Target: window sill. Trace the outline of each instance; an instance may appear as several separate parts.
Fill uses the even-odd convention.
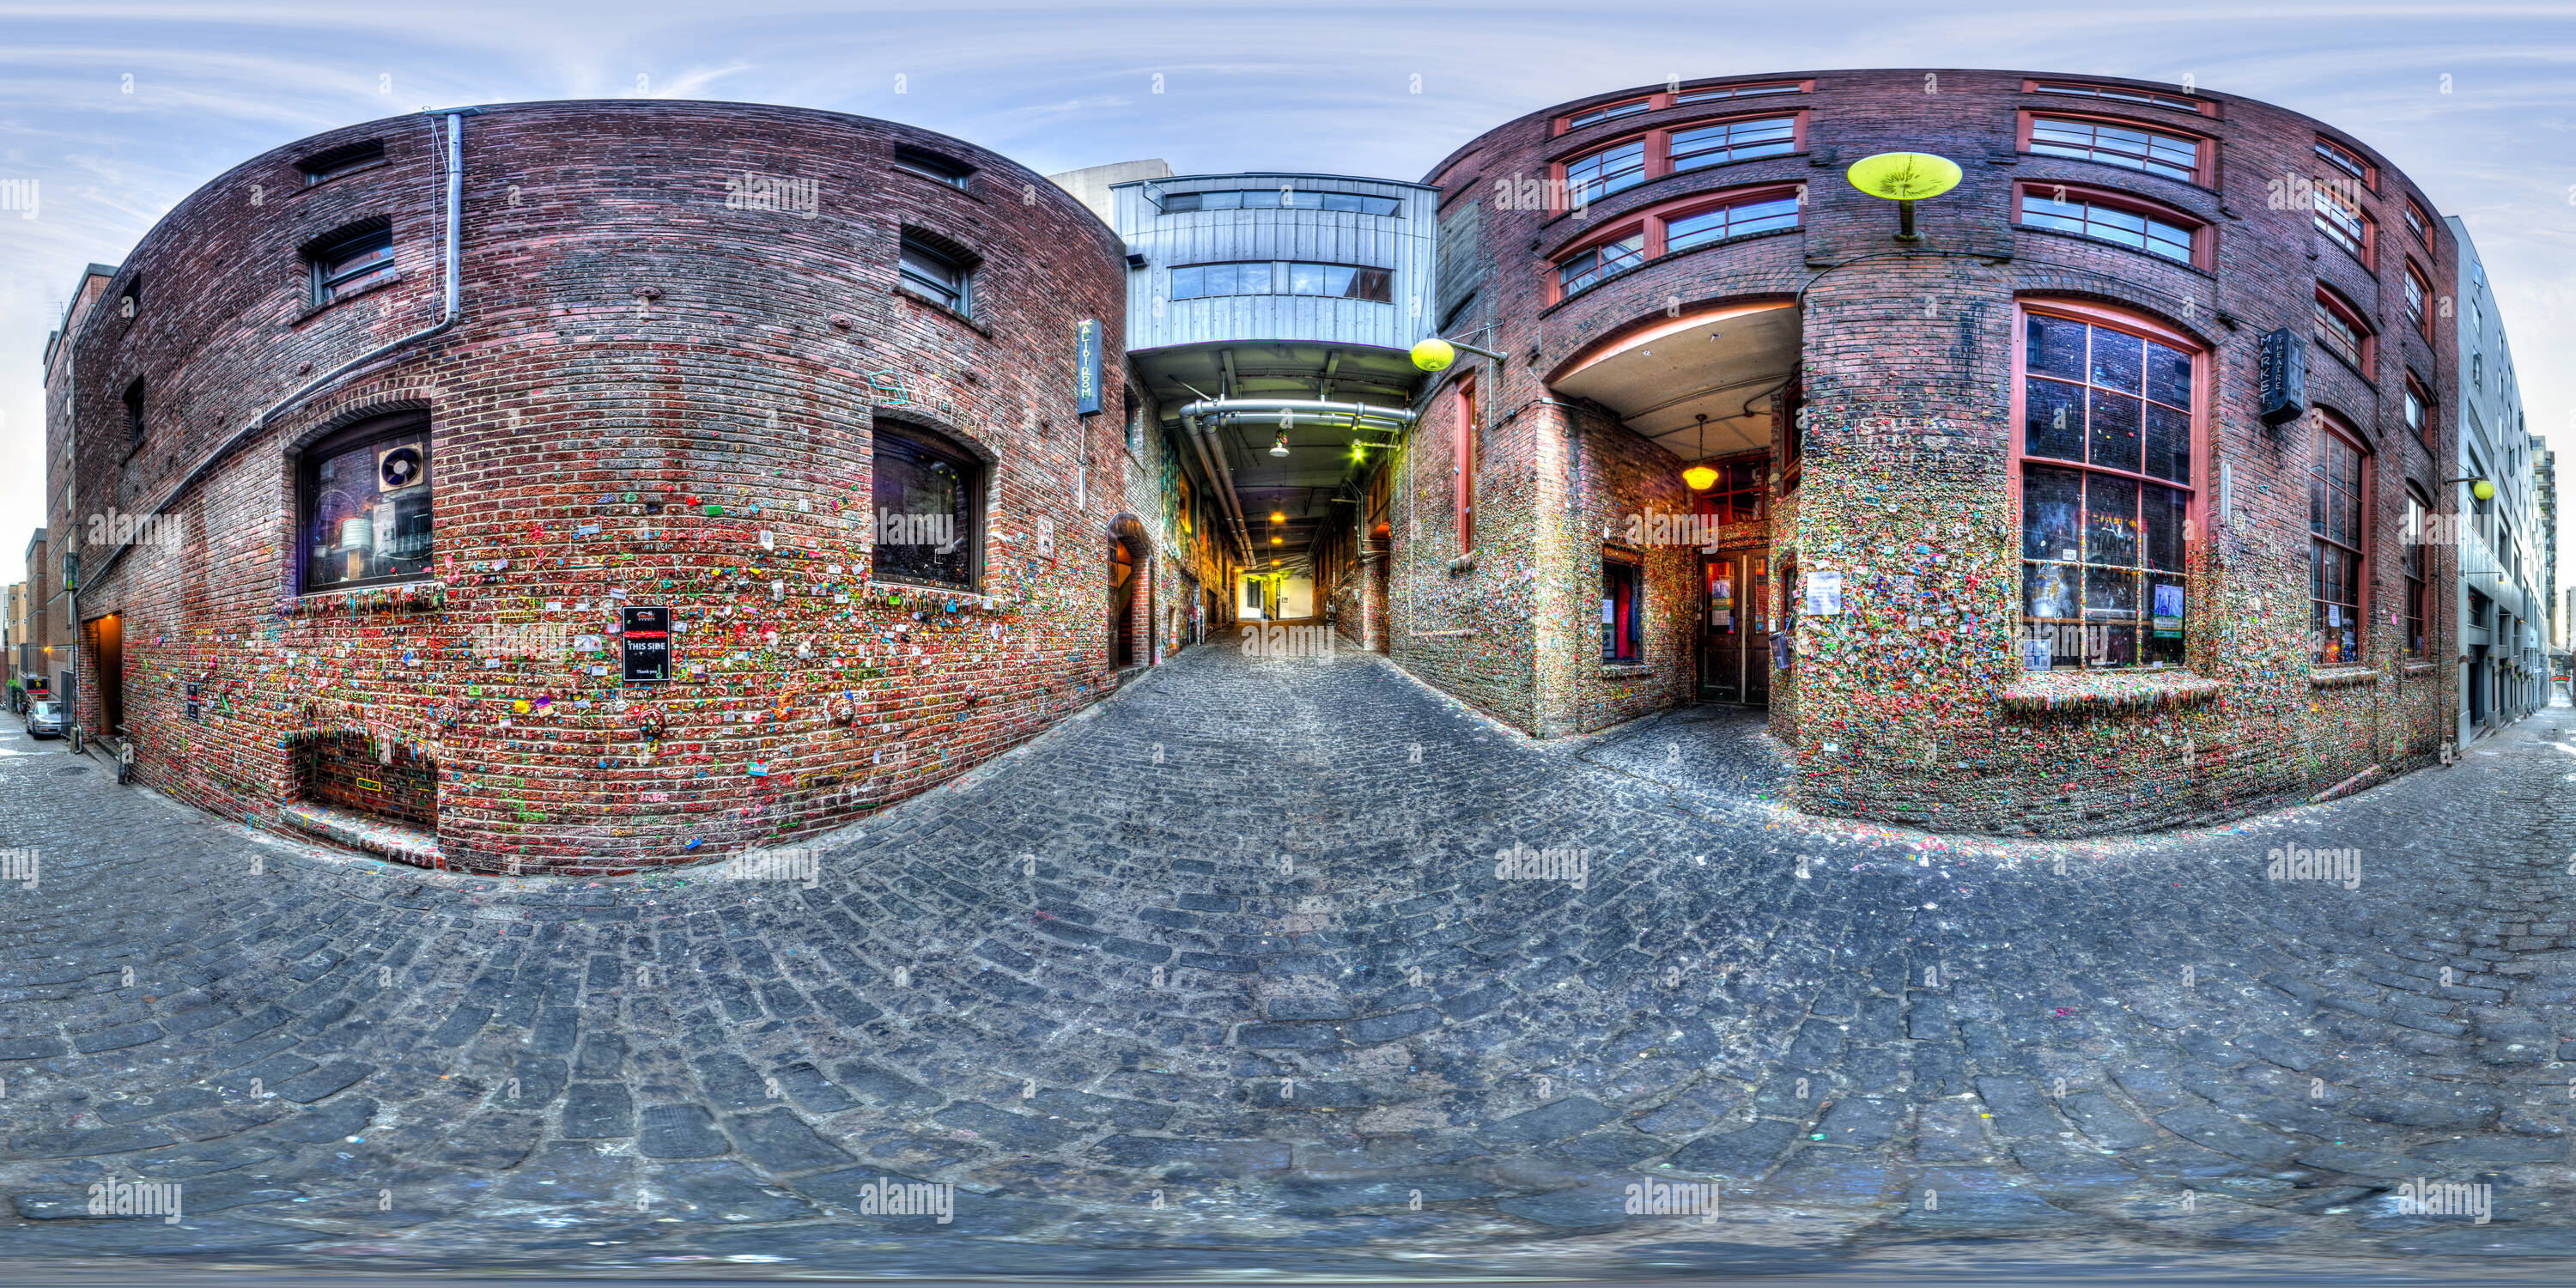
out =
[[[994,336],[990,327],[973,317],[929,296],[897,284],[892,293],[910,300],[970,328],[988,339]]]
[[[2382,672],[2371,666],[2339,666],[2312,670],[2308,675],[2310,687],[2314,689],[2329,689],[2378,685],[2382,679]]]
[[[1624,681],[1651,678],[1661,674],[1660,668],[1642,664],[1624,664],[1604,661],[1597,672],[1599,678]]]
[[[2071,712],[2101,714],[2181,707],[2207,702],[2226,692],[2227,684],[2177,668],[2161,672],[2152,671],[2025,673],[2006,685],[1995,700],[2005,712],[2030,714]]]
[[[1740,159],[1667,172],[1594,199],[1578,210],[1571,207],[1552,216],[1541,225],[1542,237],[1557,223],[1568,218],[1585,218],[1589,223],[1593,212],[1621,198],[1659,188],[1671,188],[1671,192],[1644,202],[1624,203],[1628,211],[1660,203],[1683,189],[1682,185],[1674,181],[1722,173],[1741,167],[1764,163],[1801,161],[1809,156],[1811,149],[1803,147],[1794,151]]]
[[[332,300],[317,304],[310,304],[290,322],[290,326],[299,326],[311,319],[340,305],[402,282],[405,278],[399,271],[373,283],[336,295]]]
[[[2413,676],[2431,674],[2440,670],[2439,664],[2429,660],[2407,660],[2402,663],[2402,670],[2406,675]]]
[[[297,596],[282,608],[288,616],[352,615],[368,612],[410,612],[443,610],[449,585],[433,578],[410,581],[385,583],[343,590],[321,591]]]
[[[979,204],[988,204],[980,196],[976,195],[968,184],[962,184],[898,163],[889,163],[889,170],[914,177],[964,198],[975,201]],[[968,177],[971,184],[972,176],[971,171]]]

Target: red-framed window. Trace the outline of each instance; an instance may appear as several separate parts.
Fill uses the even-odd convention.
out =
[[[2401,628],[2404,652],[2409,656],[2420,657],[2427,655],[2426,629],[2428,595],[2427,552],[2430,541],[2428,526],[2431,506],[2421,493],[2410,485],[2406,500],[2403,566],[2405,590]]]
[[[1802,108],[1786,107],[1758,113],[1745,113],[1654,128],[1589,146],[1552,164],[1553,178],[1563,183],[1570,202],[1580,206],[1679,170],[1700,169],[1739,161],[1794,154],[1805,149],[1805,112]]]
[[[1798,150],[1797,116],[1790,115],[1744,118],[1679,128],[1670,131],[1667,152],[1672,172],[1695,169],[1741,160],[1789,154]]]
[[[1462,555],[1474,551],[1475,500],[1478,472],[1478,404],[1473,376],[1458,382],[1454,409],[1456,420],[1453,450],[1458,477],[1455,515],[1459,549]]]
[[[2430,227],[2433,219],[2411,196],[2403,201],[2403,217],[2409,229],[2426,248],[2430,249]]]
[[[2376,190],[2376,169],[2358,151],[2324,136],[2317,136],[2314,146],[2315,154],[2333,168],[2357,180],[2365,187]]]
[[[1568,201],[1578,207],[1644,182],[1647,175],[1647,136],[1640,136],[1589,151],[1568,159],[1561,166]]]
[[[2370,455],[2357,432],[2333,413],[2318,409],[2313,419],[2318,428],[2310,478],[2311,544],[2312,661],[2321,665],[2357,664],[2364,658],[2368,601],[2364,554],[2369,547]]]
[[[2205,267],[2210,263],[2208,226],[2157,204],[2114,192],[2031,180],[2017,184],[2019,221],[2025,225],[2067,232],[2118,244],[2181,263]]]
[[[2376,245],[2376,224],[2361,208],[2357,191],[2351,190],[2351,181],[2320,180],[2313,188],[2314,224],[2325,236],[2366,266],[2373,265]]]
[[[1561,119],[1560,129],[1574,129],[1629,115],[1647,112],[1655,106],[1654,95],[1599,106],[1569,115]]]
[[[2358,309],[2328,287],[2318,284],[2315,300],[2314,336],[2321,345],[2367,376],[2372,355],[2372,333]]]
[[[2164,107],[2204,115],[2214,115],[2216,106],[2213,100],[2199,99],[2180,94],[2141,90],[2130,87],[2032,80],[2024,82],[2024,92],[2087,97],[2102,100]]]
[[[1557,275],[1556,296],[1561,299],[1582,290],[1603,278],[1643,263],[1645,259],[1645,229],[1633,225],[1616,234],[1595,240],[1556,261]]]
[[[2206,354],[2193,339],[2158,322],[2091,305],[2051,301],[2023,304],[2015,380],[2016,456],[2022,535],[2022,619],[2025,639],[2045,642],[2051,669],[2114,669],[2182,663],[2192,588],[2186,556],[2198,510],[2194,463],[2201,453]]]
[[[2404,380],[2403,407],[2406,426],[2428,450],[2433,448],[2432,399],[2426,386],[2409,373]]]
[[[1606,551],[1602,560],[1601,655],[1604,662],[1636,662],[1641,656],[1643,605],[1641,565],[1630,558]]]
[[[1645,208],[1609,228],[1588,235],[1554,256],[1555,278],[1551,302],[1560,301],[1617,272],[1660,257],[1750,235],[1800,226],[1803,212],[1802,185],[1769,184],[1728,190],[1718,193],[1695,193]]]
[[[2024,112],[2020,113],[2019,146],[2025,152],[2097,162],[2209,187],[2215,154],[2214,140],[2114,119]]]
[[[2431,293],[2429,279],[2410,261],[2405,266],[2403,290],[2405,315],[2418,333],[2428,340],[2432,340],[2430,299]]]
[[[1694,511],[1719,523],[1757,522],[1764,518],[1769,454],[1763,452],[1707,462],[1719,475],[1707,491],[1693,495]]]
[[[1555,119],[1552,132],[1559,134],[1657,110],[1717,102],[1791,95],[1812,91],[1813,80],[1755,82],[1694,87],[1674,92],[1659,92],[1591,106]]]

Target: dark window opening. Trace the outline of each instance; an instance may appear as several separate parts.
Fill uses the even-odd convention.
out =
[[[973,168],[930,151],[906,146],[897,146],[894,153],[894,163],[896,167],[963,190],[967,188]]]
[[[1402,208],[1398,198],[1364,194],[1300,191],[1289,185],[1278,188],[1219,190],[1166,194],[1161,198],[1160,209],[1165,214],[1242,209],[1306,209],[1392,216]]]
[[[377,140],[350,145],[311,157],[299,163],[308,185],[317,184],[346,173],[385,161],[384,145]]]
[[[2367,454],[2335,427],[2319,435],[2318,453],[2311,466],[2310,495],[2312,546],[2311,571],[2312,628],[2315,635],[2314,662],[2329,665],[2358,663],[2363,659],[2361,628],[2366,605],[2362,553],[2367,547]]]
[[[1602,564],[1601,638],[1603,661],[1608,662],[1634,662],[1639,658],[1642,628],[1641,570],[1637,564],[1606,557]]]
[[[145,398],[145,382],[139,377],[129,385],[123,394],[123,398],[130,445],[141,445],[146,435]]]
[[[2431,511],[2430,503],[2410,488],[2407,501],[2403,565],[2405,581],[2404,630],[2405,651],[2410,656],[2421,657],[2426,654],[2425,622],[2428,597],[2427,549],[2430,535],[2427,521]]]
[[[415,413],[370,422],[326,440],[305,452],[299,467],[304,594],[424,578],[431,576],[432,532],[431,440],[427,421]]]
[[[875,434],[872,485],[874,538],[872,567],[877,576],[971,591],[976,589],[979,571],[982,467],[973,457],[928,435],[880,424]]]
[[[378,219],[347,229],[308,247],[305,253],[310,269],[311,304],[318,308],[395,276],[393,248],[389,221]]]

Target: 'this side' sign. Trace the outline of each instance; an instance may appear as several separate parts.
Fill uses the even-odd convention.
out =
[[[622,609],[623,679],[626,684],[665,683],[671,679],[670,610],[665,606],[629,606]]]

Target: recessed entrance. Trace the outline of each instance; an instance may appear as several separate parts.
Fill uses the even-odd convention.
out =
[[[1699,696],[1702,700],[1767,706],[1769,664],[1768,643],[1772,626],[1768,602],[1768,555],[1759,547],[1699,555],[1702,602]]]
[[[1110,650],[1114,670],[1135,666],[1138,654],[1136,636],[1139,619],[1136,609],[1139,559],[1125,535],[1112,535],[1108,577]]]
[[[123,647],[123,626],[121,614],[110,614],[95,621],[93,625],[95,662],[93,679],[99,702],[99,732],[112,736],[122,736],[125,720],[122,697]]]

